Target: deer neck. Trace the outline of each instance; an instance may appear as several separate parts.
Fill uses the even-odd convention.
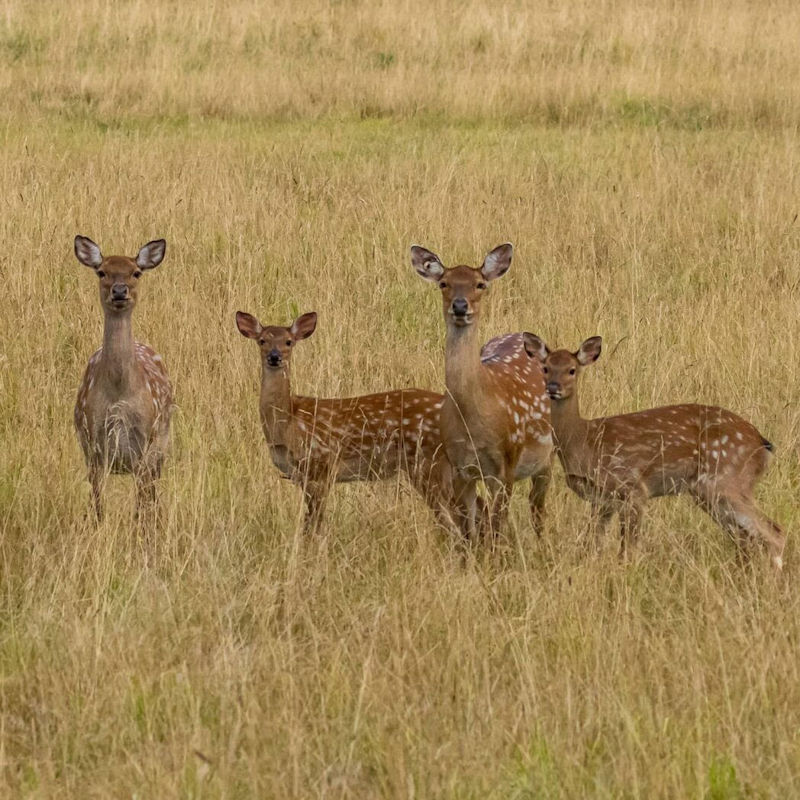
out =
[[[571,470],[580,471],[580,466],[586,457],[589,444],[590,421],[581,417],[577,392],[573,392],[571,396],[563,400],[551,399],[551,423],[554,435],[555,445],[560,460],[567,473]]]
[[[136,381],[139,374],[134,356],[134,342],[132,330],[132,310],[125,312],[105,312],[103,344],[101,356],[101,373],[106,381],[117,390],[124,390],[130,388]]]
[[[269,444],[283,444],[286,437],[286,430],[291,417],[291,400],[289,366],[279,370],[274,370],[262,364],[262,379],[260,397],[260,414],[265,436]]]
[[[448,392],[463,413],[473,407],[480,399],[479,385],[481,376],[480,347],[477,319],[471,324],[460,328],[448,322],[446,338],[445,367],[445,379]]]

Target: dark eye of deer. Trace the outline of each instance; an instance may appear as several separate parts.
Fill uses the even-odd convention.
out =
[[[141,277],[142,272],[138,270],[133,273],[133,278],[137,279]]]
[[[446,288],[447,288],[447,283],[444,281],[440,281],[439,284],[439,288],[443,289]]]
[[[574,375],[576,372],[575,368],[571,368],[569,372],[570,375]]]
[[[546,367],[543,367],[543,372],[544,374],[548,374],[549,370],[548,371],[548,367],[544,366]]]
[[[107,275],[101,270],[97,270],[96,273],[99,278],[103,278]]]
[[[477,289],[482,290],[483,290],[486,288],[487,284],[484,282],[479,282],[477,285]]]
[[[286,341],[286,346],[289,347],[293,346],[292,345],[292,342],[289,340]]]

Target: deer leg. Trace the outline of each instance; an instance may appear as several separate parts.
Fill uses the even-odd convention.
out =
[[[412,485],[422,496],[435,515],[438,524],[453,534],[458,534],[459,526],[456,521],[457,512],[454,501],[452,478],[452,471],[449,463],[442,455],[432,461],[419,457],[410,471],[409,476]]]
[[[548,467],[531,478],[531,486],[529,496],[529,503],[533,528],[538,538],[541,539],[544,528],[545,516],[545,500],[551,477],[551,469]]]
[[[474,479],[464,478],[454,471],[453,480],[454,504],[459,528],[463,537],[466,542],[476,542],[478,527],[476,520],[478,503],[476,483]]]
[[[783,565],[782,556],[786,538],[782,528],[761,512],[750,497],[732,495],[722,492],[715,494],[708,492],[694,492],[693,495],[703,509],[731,536],[739,548],[739,561],[747,561],[750,544],[756,541],[765,544],[770,552],[771,560],[777,571],[781,570]]]
[[[102,497],[104,489],[106,476],[106,472],[102,464],[90,463],[89,468],[89,477],[92,499],[91,498],[90,512],[93,516],[96,523],[100,523],[103,518],[103,501]]]
[[[631,547],[636,541],[640,527],[643,508],[643,502],[638,498],[633,497],[627,499],[620,511],[620,531],[621,535],[620,558],[624,560],[627,556]]]
[[[588,544],[590,538],[594,543],[595,552],[599,552],[601,548],[602,536],[606,529],[615,511],[613,504],[606,502],[599,501],[592,503],[592,511],[588,526],[583,536],[584,546],[585,551],[589,549]]]
[[[310,534],[317,534],[320,529],[327,499],[329,492],[329,488],[325,482],[319,483],[308,483],[304,488],[304,498],[306,509],[303,526],[304,532]]]
[[[486,483],[489,496],[489,533],[494,541],[496,541],[508,515],[510,500],[513,489],[513,483],[507,483],[497,479],[486,479]]]
[[[135,472],[134,477],[136,485],[136,518],[139,525],[143,530],[152,530],[159,526],[159,510],[157,492],[157,483],[160,476],[161,466],[159,462],[155,464],[146,466]]]

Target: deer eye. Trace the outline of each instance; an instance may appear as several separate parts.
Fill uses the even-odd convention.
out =
[[[569,372],[570,375],[574,375],[576,373],[576,369],[575,368],[571,368]]]
[[[137,279],[141,277],[142,273],[140,270],[138,270],[134,272],[132,276],[135,279]]]
[[[292,341],[291,340],[287,340],[286,342],[286,346],[289,347],[293,346],[292,345]]]
[[[486,289],[487,285],[485,282],[479,282],[477,285],[477,289],[482,290]]]
[[[543,369],[543,374],[548,374],[549,370],[548,367],[545,366],[541,369]]]
[[[96,273],[97,276],[102,279],[102,278],[106,277],[106,273],[105,272],[101,270],[97,270]]]
[[[439,285],[439,288],[443,289],[447,288],[448,284],[444,281],[440,281],[438,285]]]

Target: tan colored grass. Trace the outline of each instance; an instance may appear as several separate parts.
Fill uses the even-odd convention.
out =
[[[442,388],[443,325],[436,291],[413,276],[406,250],[416,240],[451,262],[476,263],[487,249],[509,238],[517,247],[511,272],[491,290],[484,336],[525,328],[563,346],[600,333],[609,346],[583,383],[585,412],[606,413],[683,400],[720,403],[750,418],[777,446],[777,458],[760,492],[764,508],[795,532],[800,424],[795,373],[798,360],[798,12],[792,3],[604,3],[483,5],[471,2],[208,4],[127,2],[21,3],[0,5],[2,312],[0,316],[0,795],[10,797],[285,798],[792,797],[800,773],[797,556],[790,537],[787,574],[777,585],[761,562],[742,573],[724,536],[684,501],[653,503],[635,563],[618,565],[612,533],[600,557],[583,557],[576,542],[588,510],[555,478],[546,537],[533,542],[522,496],[515,498],[511,542],[497,558],[463,567],[421,503],[402,484],[338,487],[322,538],[305,541],[298,532],[299,494],[275,476],[257,423],[257,354],[233,326],[237,308],[285,325],[295,309],[320,313],[318,332],[295,352],[297,390],[332,395],[411,385]],[[70,253],[77,232],[91,236],[108,252],[130,253],[155,235],[169,240],[165,264],[145,277],[134,327],[166,358],[180,405],[162,491],[167,526],[150,550],[132,537],[130,482],[112,482],[109,519],[95,532],[83,520],[89,493],[70,417],[84,362],[102,337],[94,277]]]

